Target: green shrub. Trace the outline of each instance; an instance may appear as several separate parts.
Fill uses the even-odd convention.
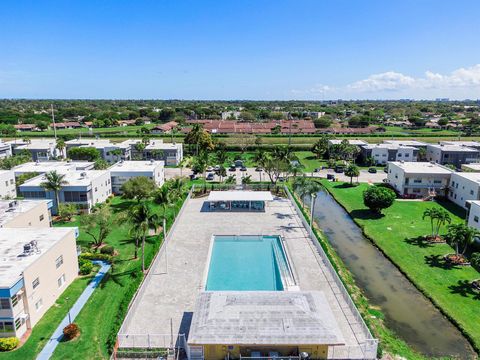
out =
[[[90,261],[85,261],[81,266],[80,264],[79,271],[81,275],[88,275],[92,272],[93,268],[93,263]]]
[[[0,351],[4,352],[5,351],[10,351],[16,348],[19,344],[19,339],[15,337],[9,337],[5,338],[0,338]]]
[[[82,253],[79,258],[81,258],[89,260],[101,260],[106,261],[110,263],[112,262],[112,258],[110,255],[106,254],[97,253],[85,252],[86,253]]]
[[[480,252],[476,252],[471,255],[471,257],[470,261],[472,266],[479,271],[480,271]]]
[[[68,325],[63,329],[63,333],[64,339],[69,340],[71,340],[78,336],[80,332],[80,330],[77,324],[73,323],[72,323]]]
[[[103,247],[102,247],[100,251],[101,254],[106,254],[112,256],[113,256],[115,250],[113,246],[107,245]]]

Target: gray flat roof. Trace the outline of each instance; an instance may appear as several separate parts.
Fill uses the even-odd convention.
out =
[[[208,197],[208,201],[273,201],[273,195],[268,191],[244,191],[231,190],[227,191],[211,191]]]
[[[67,183],[61,187],[76,186],[87,186],[91,184],[93,180],[109,172],[109,170],[93,170],[79,171],[75,170],[75,171],[58,172],[65,175],[64,179]],[[24,184],[20,185],[20,188],[30,186],[39,186],[46,181],[46,175],[42,174],[35,177],[26,181]]]
[[[249,345],[258,344],[273,345],[280,344],[284,345],[303,344],[344,344],[345,342],[325,295],[322,291],[303,292],[295,291],[248,291],[230,292],[203,292],[198,295],[192,321],[188,340],[189,344],[231,344]]]
[[[430,147],[444,151],[457,152],[468,152],[477,153],[480,152],[476,149],[461,145],[450,145],[444,144],[446,145],[436,144],[428,144],[427,147]]]
[[[59,172],[65,172],[71,170],[80,170],[89,169],[93,168],[94,164],[93,162],[81,161],[45,161],[43,162],[28,162],[14,167],[13,170],[16,175],[24,173],[30,173],[34,172],[43,173],[55,170]]]
[[[397,162],[395,161],[387,163],[390,164],[395,165],[403,169],[406,174],[450,174],[454,171],[445,167],[434,163],[428,162]]]
[[[52,200],[0,200],[0,228],[6,223],[20,214],[25,213],[43,204],[48,204]]]
[[[111,166],[109,169],[112,173],[123,172],[139,172],[154,171],[158,167],[164,167],[164,161],[120,161]]]
[[[75,232],[75,228],[0,228],[0,287],[6,288],[11,286],[21,279],[23,271],[34,262],[59,241],[65,237],[69,232]],[[33,240],[37,241],[37,246],[39,251],[24,257],[23,250],[24,245]]]

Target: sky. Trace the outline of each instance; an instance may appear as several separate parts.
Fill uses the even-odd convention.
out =
[[[57,98],[245,100],[399,99],[404,98],[425,99],[445,98],[455,99],[480,99],[480,0],[290,0],[188,0],[96,0],[30,1],[16,0],[3,2],[0,12],[0,98]]]

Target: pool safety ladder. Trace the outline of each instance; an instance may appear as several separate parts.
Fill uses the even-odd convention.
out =
[[[296,286],[296,284],[291,267],[290,266],[287,253],[283,243],[283,237],[279,237],[281,247],[285,256],[280,255],[280,249],[274,244],[272,244],[275,258],[280,270],[282,281],[284,288],[288,290],[290,288]]]

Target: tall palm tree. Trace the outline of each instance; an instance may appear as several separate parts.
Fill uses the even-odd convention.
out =
[[[172,193],[170,187],[164,185],[155,192],[154,197],[154,202],[162,206],[163,210],[163,217],[166,218],[166,214],[167,208],[172,202]]]
[[[169,186],[168,186],[171,192],[171,199],[174,200],[182,196],[185,191],[185,190],[186,185],[185,178],[179,177],[175,177],[169,182]]]
[[[309,185],[309,179],[304,175],[299,177],[298,177],[294,180],[293,187],[294,190],[300,197],[303,206],[305,203],[305,196],[309,194],[308,183]]]
[[[65,179],[65,174],[61,174],[54,170],[53,171],[45,173],[45,181],[40,184],[41,187],[48,191],[54,191],[57,211],[58,214],[58,209],[60,204],[59,197],[59,192],[64,185],[69,184]]]
[[[436,237],[438,237],[440,232],[440,228],[444,225],[448,223],[449,225],[451,222],[451,218],[448,211],[447,213],[447,211],[443,209],[439,209],[437,219],[435,234]]]
[[[461,223],[457,224],[452,224],[448,226],[448,232],[446,238],[447,242],[450,246],[454,247],[457,256],[463,256],[468,247],[474,242],[475,237],[479,235],[479,231],[474,228]],[[462,247],[462,250],[459,248]]]
[[[315,205],[315,204],[317,193],[323,190],[323,185],[319,182],[315,180],[309,179],[307,186],[308,193],[310,196],[311,201],[310,220],[310,229],[312,233],[313,218],[313,216]]]
[[[425,218],[429,218],[430,219],[431,227],[431,237],[432,239],[435,238],[435,228],[434,223],[437,218],[438,218],[439,212],[437,208],[433,207],[431,208],[427,208],[424,212],[422,218],[422,220],[425,220]]]
[[[132,225],[131,233],[141,237],[142,242],[141,247],[142,267],[142,271],[145,272],[145,242],[148,231],[152,229],[155,230],[159,227],[159,220],[157,214],[153,213],[149,206],[144,202],[136,205],[130,209],[129,216],[130,221]]]
[[[66,146],[65,141],[61,138],[56,140],[56,148],[59,152],[62,157],[64,156],[64,150]]]

